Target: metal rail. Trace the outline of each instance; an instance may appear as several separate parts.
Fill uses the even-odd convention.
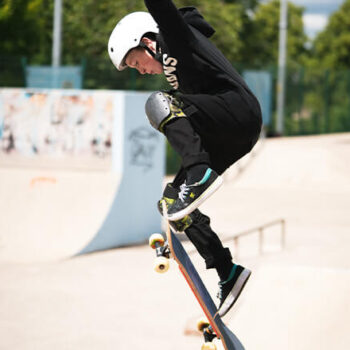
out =
[[[285,219],[279,219],[274,221],[273,221],[258,227],[245,231],[239,233],[234,236],[233,239],[235,250],[235,254],[237,257],[239,250],[239,239],[242,237],[253,234],[257,232],[258,232],[259,238],[259,254],[263,254],[264,236],[264,230],[269,227],[277,225],[281,225],[281,234],[280,243],[282,251],[285,247],[286,243],[286,223]],[[224,240],[224,242],[226,242],[232,240],[232,238]]]
[[[239,239],[245,236],[253,234],[258,232],[259,236],[259,254],[263,254],[264,236],[265,233],[264,230],[269,227],[277,225],[281,225],[281,236],[280,240],[281,250],[285,249],[286,241],[286,223],[285,219],[278,219],[263,225],[239,233],[230,238],[223,239],[222,242],[228,242],[233,240],[234,244],[235,253],[235,257],[239,256],[238,255],[239,249]],[[191,255],[197,252],[194,248],[193,250],[188,251],[188,255]],[[187,240],[187,236],[186,238],[181,238]]]

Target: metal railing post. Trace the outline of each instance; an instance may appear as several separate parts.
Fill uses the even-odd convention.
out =
[[[263,254],[263,242],[264,244],[263,240],[264,236],[263,238],[263,229],[261,226],[259,229],[259,253],[260,255]]]
[[[264,230],[268,227],[270,227],[279,224],[281,225],[281,235],[280,239],[281,249],[282,250],[285,248],[286,244],[286,221],[283,219],[279,219],[261,226],[239,233],[234,236],[223,241],[224,242],[230,241],[233,239],[234,248],[236,258],[239,254],[239,240],[241,237],[249,235],[258,232],[259,238],[259,254],[263,254],[264,252],[263,246],[264,244]],[[197,251],[195,250],[188,252],[189,255]]]
[[[237,236],[235,237],[234,238],[234,245],[235,255],[237,258],[239,251],[239,237]]]
[[[283,219],[281,223],[282,223],[281,239],[281,248],[282,250],[285,249],[286,241],[285,243],[286,237],[285,237],[286,235],[285,220]]]

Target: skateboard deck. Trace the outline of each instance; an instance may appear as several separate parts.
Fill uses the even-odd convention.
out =
[[[216,306],[199,275],[190,258],[179,240],[170,228],[170,225],[167,216],[165,204],[163,204],[163,214],[166,224],[166,232],[169,249],[172,256],[177,263],[180,270],[192,291],[201,307],[211,327],[218,339],[220,339],[225,349],[226,350],[245,350],[239,339],[234,334],[223,322],[217,311],[218,311]]]

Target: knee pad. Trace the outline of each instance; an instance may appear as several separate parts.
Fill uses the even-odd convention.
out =
[[[164,92],[159,91],[151,94],[146,103],[145,108],[146,114],[148,118],[151,125],[156,129],[162,132],[165,125],[170,121],[177,118],[186,117],[186,115],[181,108],[181,104],[176,98],[169,94]]]

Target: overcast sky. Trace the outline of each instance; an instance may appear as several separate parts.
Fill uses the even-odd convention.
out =
[[[305,30],[308,36],[312,38],[327,25],[328,18],[331,13],[339,9],[344,0],[288,0],[297,5],[305,8],[304,18],[304,22]],[[264,3],[268,0],[263,0]]]

